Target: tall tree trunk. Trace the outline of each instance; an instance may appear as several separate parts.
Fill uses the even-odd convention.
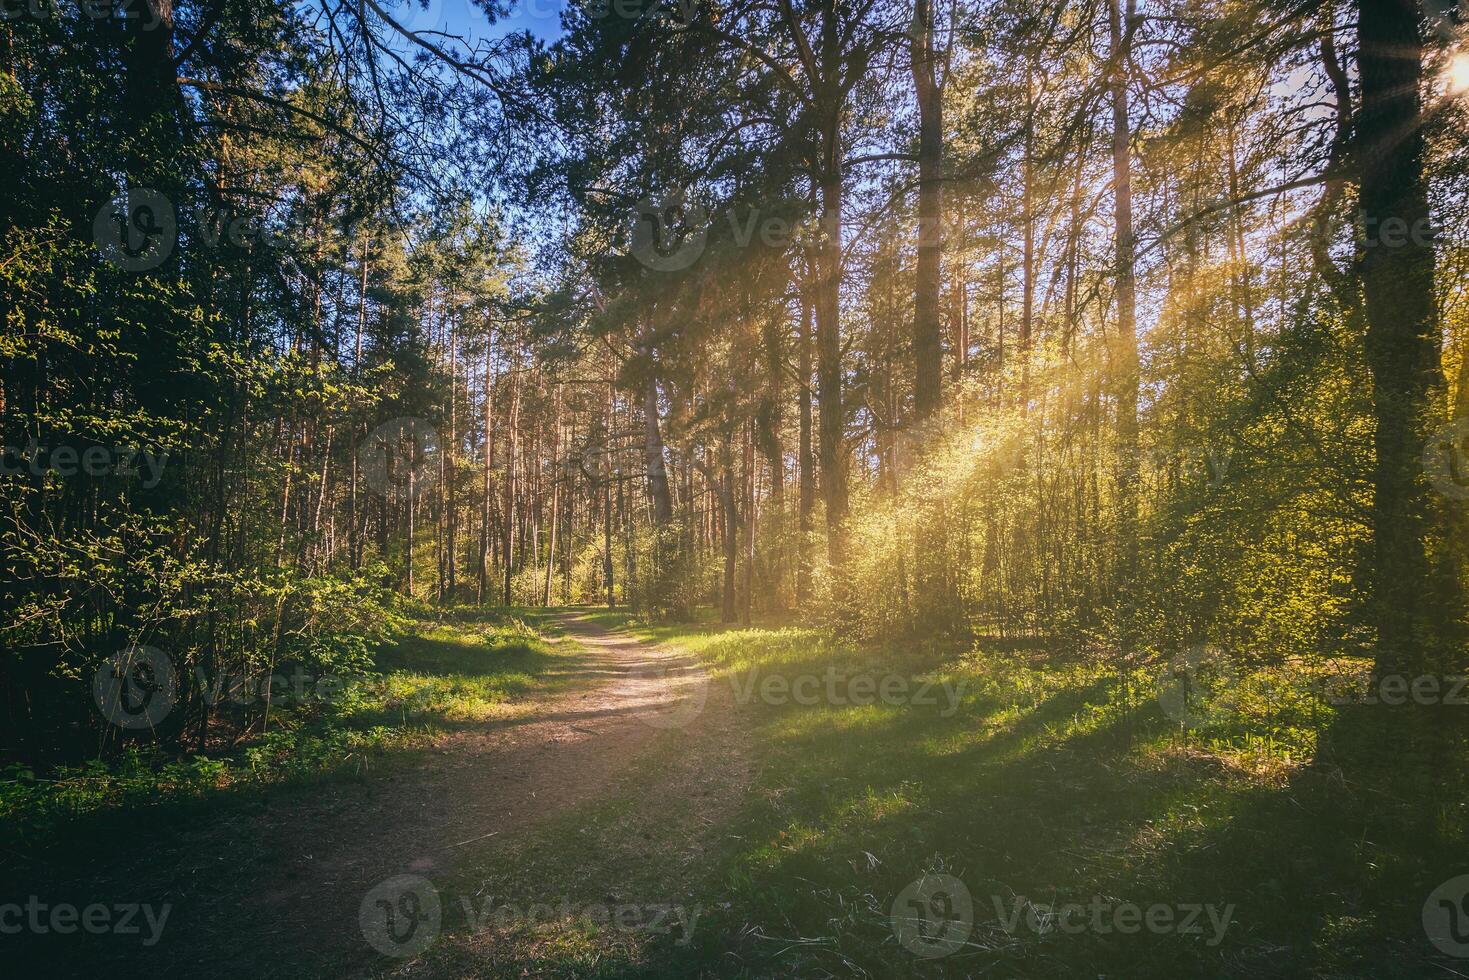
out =
[[[493,323],[489,321],[486,325],[484,372],[482,503],[480,540],[479,577],[479,594],[481,603],[489,590],[488,578],[491,564],[493,477],[494,454],[493,369]]]
[[[560,490],[561,481],[559,477],[557,459],[560,452],[561,436],[561,428],[562,388],[558,383],[553,394],[553,436],[550,456],[551,468],[551,499],[548,529],[548,543],[547,560],[542,601],[543,606],[550,606],[551,589],[556,560],[557,532],[559,518]]]
[[[819,449],[829,560],[833,568],[832,582],[841,584],[840,570],[845,558],[844,524],[848,508],[848,477],[845,447],[840,318],[840,289],[843,267],[843,164],[842,125],[844,96],[841,77],[842,61],[839,22],[833,1],[823,3],[819,56],[821,72],[816,101],[821,110],[820,195],[822,237],[818,255],[819,274],[815,304],[819,414]]]
[[[771,470],[770,494],[772,507],[778,516],[784,507],[785,462],[781,437],[781,430],[783,422],[785,354],[780,319],[768,318],[765,323],[762,336],[765,359],[767,387],[756,416],[758,442]]]
[[[655,522],[660,528],[672,520],[672,508],[664,456],[664,449],[658,412],[658,391],[656,377],[650,372],[645,385],[643,396],[645,439],[645,456],[649,489]]]
[[[320,542],[322,522],[322,516],[325,512],[325,505],[331,483],[331,474],[332,446],[334,427],[328,423],[325,428],[325,445],[323,451],[317,498],[314,508],[311,524],[312,556],[308,573],[315,575],[322,571],[322,561],[320,556],[321,546]]]
[[[730,433],[725,432],[720,450],[720,461],[721,469],[717,485],[722,515],[723,579],[721,622],[734,623],[738,615],[736,584],[739,521],[734,489],[734,469]]]
[[[770,468],[770,512],[773,516],[774,542],[771,570],[772,578],[772,597],[777,608],[783,607],[785,558],[788,553],[785,508],[785,485],[786,475],[784,449],[781,438],[784,404],[784,376],[786,368],[783,330],[785,311],[781,310],[780,317],[767,317],[762,330],[766,372],[766,390],[756,416],[756,433],[761,452]]]
[[[799,476],[798,499],[798,555],[796,596],[798,606],[804,604],[810,594],[811,574],[810,536],[812,529],[816,482],[813,451],[812,346],[813,337],[812,312],[809,288],[804,288],[801,297],[801,319],[798,358],[799,383],[798,394],[799,428],[798,464]]]
[[[457,509],[455,497],[456,454],[458,438],[457,423],[457,336],[458,319],[454,312],[454,295],[451,291],[446,314],[450,318],[448,347],[450,374],[450,385],[448,413],[450,428],[449,439],[441,456],[442,502],[445,530],[444,562],[447,580],[441,584],[441,595],[446,595],[452,600],[457,587],[456,533],[457,529]]]
[[[612,534],[613,518],[611,484],[613,473],[612,450],[613,402],[613,386],[609,382],[604,411],[603,431],[604,449],[602,460],[603,530],[603,575],[606,597],[606,604],[609,609],[615,608],[614,561],[612,551]]]
[[[958,249],[954,260],[949,264],[953,270],[954,362],[951,375],[955,383],[955,390],[959,393],[958,404],[959,423],[963,425],[967,419],[963,383],[967,377],[970,342],[967,215],[964,197],[960,196],[953,202],[956,212],[955,226],[958,233]]]
[[[742,494],[745,505],[746,547],[742,609],[742,622],[745,627],[750,626],[753,598],[757,518],[756,505],[754,437],[751,427],[747,424],[743,450],[743,469]]]
[[[1250,261],[1245,239],[1243,205],[1235,204],[1230,210],[1231,234],[1229,244],[1232,265],[1236,270],[1232,280],[1243,333],[1243,352],[1248,369],[1254,371],[1255,339],[1255,314],[1250,269]],[[1226,161],[1230,200],[1239,201],[1240,189],[1234,123],[1231,119],[1227,132],[1227,146]]]
[[[514,546],[517,512],[516,503],[517,470],[519,463],[520,414],[520,379],[518,339],[510,368],[510,400],[507,423],[508,446],[506,467],[504,548],[503,603],[506,607],[512,604],[512,586]]]
[[[281,568],[283,560],[286,532],[290,510],[291,492],[296,462],[296,447],[299,440],[296,433],[295,410],[293,406],[291,417],[286,427],[286,437],[289,439],[281,498],[278,535],[275,552],[275,567]]]
[[[1028,411],[1030,360],[1034,323],[1036,250],[1035,245],[1035,145],[1034,122],[1035,109],[1033,68],[1028,54],[1024,79],[1026,87],[1026,114],[1023,147],[1022,199],[1022,312],[1017,343],[1017,350],[1021,371],[1019,402],[1022,412]]]
[[[910,36],[910,63],[919,117],[919,143],[918,224],[913,341],[915,363],[914,412],[919,421],[934,415],[941,402],[942,372],[942,325],[940,303],[943,237],[942,212],[943,124],[942,117],[942,89],[935,43],[934,0],[915,0]]]
[[[1372,375],[1376,427],[1373,511],[1374,616],[1378,632],[1377,664],[1384,670],[1411,672],[1427,665],[1454,608],[1447,576],[1434,576],[1429,555],[1443,552],[1442,527],[1421,466],[1428,431],[1442,401],[1441,330],[1434,298],[1434,257],[1428,227],[1427,187],[1423,171],[1423,116],[1420,103],[1422,56],[1418,4],[1405,0],[1359,0],[1358,30],[1361,101],[1357,117],[1362,225],[1368,237],[1360,269],[1366,313],[1366,355]]]
[[[361,519],[359,515],[359,465],[357,451],[350,453],[349,526],[349,564],[354,571],[361,567],[363,554]],[[364,234],[362,246],[358,312],[355,331],[352,378],[357,381],[360,377],[367,298],[367,283],[369,267],[368,240]],[[358,441],[358,431],[355,421],[350,434],[354,444]]]
[[[415,559],[416,509],[418,490],[416,483],[417,463],[416,459],[410,459],[408,470],[408,498],[406,502],[407,516],[406,577],[406,594],[410,597],[414,597],[415,578],[414,557]]]
[[[161,192],[177,209],[183,202],[176,196],[180,186],[178,174],[185,172],[178,158],[182,145],[181,115],[185,104],[180,92],[174,60],[175,21],[173,0],[149,0],[146,10],[123,21],[127,42],[125,58],[128,118],[123,129],[123,149],[129,188],[147,188]]]
[[[839,313],[840,268],[842,263],[841,228],[842,192],[840,173],[828,177],[822,188],[824,234],[821,249],[821,270],[815,306],[817,345],[817,384],[819,405],[818,436],[822,493],[824,499],[829,561],[835,569],[844,563],[843,525],[848,505],[848,488],[844,441],[844,420]]]
[[[1069,204],[1069,215],[1065,264],[1066,268],[1066,284],[1063,303],[1062,351],[1069,357],[1072,351],[1074,338],[1078,328],[1077,306],[1078,284],[1080,273],[1080,249],[1083,227],[1081,219],[1082,181],[1087,155],[1084,150],[1078,151]],[[1083,145],[1090,143],[1089,134]]]
[[[1120,553],[1119,585],[1130,592],[1135,586],[1138,550],[1138,416],[1139,363],[1136,332],[1135,243],[1132,215],[1130,120],[1128,87],[1131,42],[1135,15],[1135,0],[1127,0],[1125,23],[1120,0],[1108,0],[1108,15],[1113,67],[1110,81],[1112,108],[1112,143],[1114,198],[1117,325],[1112,346],[1111,370],[1117,408],[1119,537]],[[1131,609],[1131,599],[1124,604]]]

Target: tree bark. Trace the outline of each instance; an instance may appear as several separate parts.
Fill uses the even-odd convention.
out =
[[[494,453],[493,368],[493,322],[486,322],[484,365],[483,446],[481,524],[479,569],[479,595],[481,603],[489,590],[489,573],[491,565],[493,478]]]
[[[451,601],[457,587],[456,535],[457,527],[455,492],[456,450],[458,438],[457,425],[457,334],[458,321],[454,311],[454,296],[451,291],[446,315],[450,318],[448,349],[450,373],[450,386],[448,412],[450,428],[449,439],[441,457],[441,474],[445,529],[444,560],[447,580],[441,583],[441,594],[449,597]]]
[[[672,520],[672,509],[658,411],[658,392],[656,378],[650,373],[645,385],[643,398],[645,439],[645,455],[649,490],[653,506],[653,514],[657,527],[666,526]]]
[[[833,568],[833,582],[841,581],[838,571],[845,561],[844,523],[848,508],[848,479],[844,441],[844,418],[840,318],[840,290],[843,262],[843,223],[842,122],[844,97],[841,78],[842,61],[839,22],[834,3],[823,3],[820,43],[820,78],[815,81],[816,103],[821,113],[819,170],[822,237],[818,257],[819,274],[815,304],[819,414],[819,448],[829,561]]]
[[[548,543],[547,560],[542,601],[543,606],[550,606],[551,588],[556,561],[557,531],[559,518],[560,490],[561,481],[558,472],[557,458],[560,453],[562,390],[558,384],[553,395],[553,438],[550,456],[552,480],[550,514],[548,529]]]
[[[1377,663],[1382,670],[1411,672],[1424,666],[1451,619],[1450,575],[1435,576],[1430,555],[1442,552],[1442,527],[1421,466],[1429,426],[1442,398],[1441,331],[1434,295],[1434,253],[1428,229],[1429,210],[1423,165],[1422,60],[1418,4],[1400,0],[1360,0],[1358,18],[1360,109],[1357,115],[1361,222],[1367,236],[1360,270],[1366,314],[1366,354],[1372,377],[1376,427],[1375,444],[1372,559],[1376,585],[1373,607],[1378,636]]]
[[[739,520],[734,491],[734,483],[731,435],[726,431],[721,446],[721,471],[717,485],[722,514],[723,578],[721,622],[732,623],[737,619],[736,569],[737,565]]]
[[[1135,15],[1135,0],[1127,0],[1125,23],[1120,0],[1108,0],[1108,16],[1113,66],[1110,81],[1112,108],[1112,142],[1114,197],[1117,326],[1112,346],[1111,368],[1117,410],[1119,538],[1121,569],[1117,580],[1124,590],[1132,590],[1137,570],[1138,542],[1138,520],[1137,479],[1139,362],[1136,336],[1135,241],[1132,213],[1130,142],[1131,138],[1128,85],[1131,40]]]
[[[809,289],[803,288],[801,299],[801,318],[798,359],[799,384],[798,393],[799,429],[798,464],[799,476],[798,499],[798,557],[796,595],[798,605],[803,605],[810,595],[811,575],[810,536],[812,528],[816,483],[813,451],[812,344],[812,313]]]
[[[845,556],[843,525],[848,505],[847,470],[844,449],[844,419],[839,318],[839,287],[840,283],[842,190],[840,174],[829,176],[822,188],[823,224],[824,232],[821,250],[821,269],[815,305],[817,345],[817,382],[819,406],[818,433],[821,485],[824,500],[829,563],[836,569],[843,565]]]
[[[612,530],[613,518],[611,484],[613,473],[612,456],[613,394],[612,385],[609,384],[605,405],[603,430],[604,448],[602,464],[603,520],[603,574],[607,608],[615,608],[614,562],[612,552]]]
[[[915,366],[914,409],[916,418],[921,421],[935,414],[941,403],[942,373],[942,325],[940,303],[943,240],[942,211],[943,126],[942,115],[942,90],[934,41],[935,31],[933,0],[915,0],[913,20],[910,30],[910,62],[919,117],[918,176],[918,223],[913,340]]]
[[[505,489],[505,518],[503,590],[503,603],[506,607],[512,604],[512,588],[514,545],[516,526],[516,491],[520,428],[520,377],[517,349],[509,369],[510,375],[510,402],[508,412],[508,441]]]
[[[1034,118],[1035,110],[1033,69],[1028,59],[1024,79],[1026,87],[1026,115],[1023,148],[1022,197],[1022,312],[1017,345],[1021,371],[1019,402],[1022,412],[1028,411],[1030,363],[1034,318],[1036,250],[1035,245],[1035,145]]]

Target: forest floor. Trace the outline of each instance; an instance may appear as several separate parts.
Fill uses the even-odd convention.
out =
[[[1230,709],[1180,726],[1142,672],[1120,679],[1112,663],[1061,658],[1008,645],[866,647],[800,626],[639,625],[618,614],[566,609],[535,621],[549,641],[518,648],[495,644],[497,625],[469,634],[429,630],[378,657],[389,677],[444,680],[439,696],[467,698],[473,709],[441,716],[428,743],[380,752],[369,766],[346,775],[219,792],[197,803],[109,809],[63,843],[0,855],[2,895],[34,893],[47,902],[168,905],[156,944],[140,916],[141,935],[0,935],[0,956],[26,976],[329,978],[668,977],[1246,977],[1397,978],[1469,975],[1469,940],[1443,912],[1469,905],[1469,730],[1456,713],[1430,756],[1319,708],[1299,679],[1280,675],[1230,691]],[[473,707],[472,690],[492,693],[488,707]]]
[[[389,972],[433,940],[432,959],[471,959],[490,975],[518,975],[509,960],[538,958],[539,937],[554,916],[600,904],[629,923],[603,932],[626,956],[639,941],[681,929],[674,913],[694,915],[691,896],[725,815],[736,810],[746,777],[741,732],[726,700],[704,698],[700,667],[685,658],[604,628],[594,615],[566,611],[549,619],[558,656],[542,666],[533,691],[504,705],[491,719],[459,725],[419,749],[390,754],[358,778],[320,780],[238,800],[212,800],[206,808],[129,808],[94,822],[103,832],[39,854],[7,854],[6,877],[29,879],[46,904],[151,905],[158,929],[141,913],[135,942],[116,935],[24,935],[25,949],[0,936],[0,950],[36,962],[45,976],[144,976],[337,977]],[[530,831],[569,818],[578,838],[576,854],[535,853]],[[420,959],[407,968],[412,975],[465,975],[452,961],[436,968]]]

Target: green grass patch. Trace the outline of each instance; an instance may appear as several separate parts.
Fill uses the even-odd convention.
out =
[[[1050,662],[1039,656],[979,648],[958,653],[926,648],[859,649],[800,628],[649,627],[631,624],[644,637],[700,656],[717,684],[835,672],[929,679],[963,689],[955,710],[936,705],[743,699],[755,735],[759,775],[732,835],[744,843],[725,859],[723,895],[733,902],[701,928],[702,969],[727,975],[1262,977],[1418,977],[1451,963],[1429,945],[1419,920],[1425,898],[1441,881],[1466,871],[1465,740],[1455,734],[1433,759],[1394,743],[1391,729],[1355,738],[1386,750],[1344,766],[1318,756],[1322,746],[1360,723],[1315,695],[1318,679],[1302,668],[1256,668],[1191,691],[1189,727],[1164,710],[1158,691],[1163,665],[1134,665],[1125,678],[1109,663]],[[895,900],[913,881],[940,872],[962,880],[973,904],[972,926],[947,956],[923,958],[901,944],[892,921]],[[1168,909],[1168,926],[1131,930],[1131,909]]]
[[[93,761],[39,775],[27,767],[11,766],[0,773],[0,844],[14,845],[63,832],[72,822],[109,809],[165,804],[200,804],[228,789],[235,795],[250,788],[360,772],[388,751],[418,749],[441,735],[488,720],[512,701],[548,691],[560,683],[556,672],[568,659],[551,638],[544,614],[460,609],[433,620],[414,620],[411,628],[377,651],[373,670],[343,678],[315,679],[303,697],[283,699],[270,713],[264,725],[224,755],[172,754],[131,746],[116,759]]]

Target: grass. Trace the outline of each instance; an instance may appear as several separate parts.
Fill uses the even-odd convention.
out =
[[[127,750],[118,758],[59,769],[40,778],[28,768],[13,766],[0,776],[0,845],[14,846],[63,835],[110,810],[174,804],[196,814],[249,790],[339,775],[361,775],[368,767],[388,761],[386,757],[430,745],[440,736],[510,711],[518,700],[553,689],[559,682],[555,672],[566,656],[554,647],[555,630],[543,613],[486,611],[465,608],[450,611],[436,621],[419,621],[377,653],[374,669],[316,689],[327,693],[272,710],[269,725],[221,757]]]
[[[608,793],[550,816],[524,833],[469,844],[435,880],[446,897],[445,935],[418,962],[377,964],[380,975],[622,977],[1260,977],[1405,978],[1469,973],[1428,943],[1420,920],[1426,897],[1439,883],[1469,871],[1469,811],[1462,722],[1447,719],[1430,748],[1414,748],[1401,727],[1375,712],[1332,708],[1310,693],[1318,679],[1299,666],[1253,667],[1233,684],[1204,685],[1192,729],[1167,716],[1153,686],[1159,666],[1134,665],[1125,685],[1112,666],[999,649],[860,648],[787,623],[732,630],[711,622],[650,626],[616,613],[583,614],[700,658],[715,684],[733,692],[737,724],[738,746],[715,728],[659,731]],[[384,648],[358,699],[334,702],[334,716],[282,717],[282,728],[228,760],[178,759],[136,773],[138,802],[159,794],[178,834],[149,814],[153,839],[186,839],[188,825],[228,827],[247,807],[266,808],[273,786],[415,759],[414,746],[503,712],[532,710],[537,696],[573,682],[548,624],[528,614],[503,620],[460,610]],[[702,909],[691,939],[616,931],[575,917],[484,932],[454,921],[460,897],[516,903],[677,902]],[[855,696],[857,677],[917,681],[958,693],[929,703]],[[916,956],[902,924],[928,913],[960,924],[943,956]],[[833,676],[841,696],[804,703],[786,695],[797,678]],[[1159,909],[1194,928],[1120,928],[1127,910]],[[128,800],[88,803],[100,829],[127,825]],[[701,793],[724,777],[725,796],[700,807]],[[905,900],[939,883],[929,902]],[[114,789],[133,776],[109,771]],[[349,743],[384,732],[377,745]]]
[[[1419,920],[1425,898],[1443,880],[1469,871],[1462,737],[1436,759],[1391,750],[1391,728],[1357,739],[1390,749],[1343,766],[1318,757],[1318,739],[1366,717],[1334,712],[1309,694],[1311,678],[1295,670],[1253,671],[1190,731],[1162,713],[1149,669],[1138,669],[1126,688],[1105,664],[1060,664],[982,649],[966,651],[856,649],[799,627],[729,629],[697,624],[683,627],[636,627],[644,637],[699,655],[719,683],[749,684],[750,675],[790,677],[827,670],[934,677],[964,687],[957,710],[945,716],[940,706],[770,703],[756,696],[744,706],[755,734],[760,774],[729,835],[743,843],[722,859],[720,894],[731,901],[702,925],[696,959],[671,948],[663,972],[751,976],[827,976],[1420,977],[1459,965],[1430,946]],[[973,925],[960,947],[941,957],[921,958],[899,944],[892,918],[895,898],[929,873],[961,879],[973,903]],[[1165,929],[1062,931],[1052,910],[1164,906],[1178,922],[1198,905],[1199,933]],[[1203,906],[1228,923],[1212,926]]]
[[[421,626],[380,651],[376,659],[377,675],[364,679],[371,696],[348,720],[355,728],[395,723],[402,729],[415,724],[439,731],[493,718],[505,703],[546,686],[561,658],[546,640],[544,619],[535,619],[536,627],[523,616],[500,617],[465,610],[440,623]]]

